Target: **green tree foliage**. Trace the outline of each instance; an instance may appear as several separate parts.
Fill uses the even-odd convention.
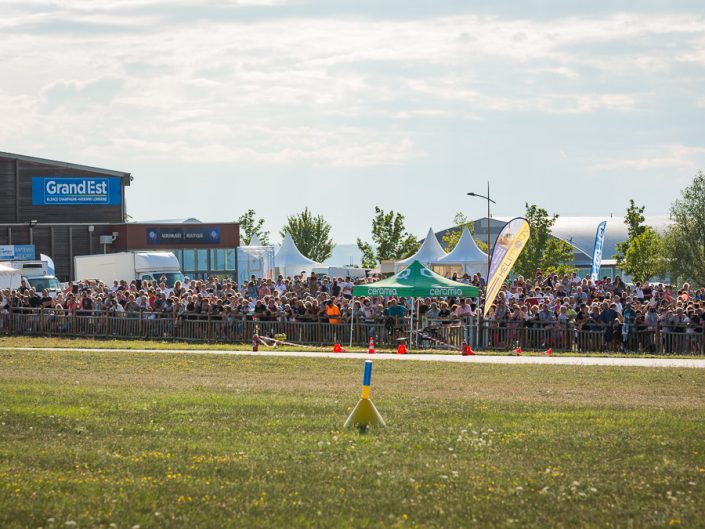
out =
[[[694,178],[693,182],[681,192],[681,198],[672,204],[670,212],[673,223],[666,232],[664,239],[664,267],[673,280],[687,281],[699,286],[705,285],[705,174],[701,170]]]
[[[317,262],[322,262],[327,259],[332,255],[332,251],[335,245],[330,237],[331,226],[321,215],[315,216],[307,208],[301,213],[287,217],[287,221],[280,231],[280,235],[284,238],[287,233],[290,234],[294,242],[303,255]]]
[[[624,258],[619,266],[631,277],[634,282],[646,282],[651,278],[660,274],[663,270],[662,255],[662,239],[654,229],[649,226],[645,226],[643,231],[639,234],[630,239]]]
[[[616,247],[617,252],[614,257],[617,259],[618,266],[622,267],[627,252],[630,245],[630,241],[636,237],[644,233],[646,229],[644,212],[645,206],[638,207],[633,199],[631,199],[625,217],[624,222],[627,226],[628,232],[628,239],[617,244]]]
[[[256,219],[256,213],[254,209],[250,209],[242,215],[235,221],[239,223],[242,236],[242,242],[245,245],[249,245],[254,235],[256,235],[264,246],[269,244],[269,231],[264,230],[265,219]]]
[[[617,244],[617,252],[615,256],[617,260],[617,266],[621,269],[635,281],[644,282],[663,272],[663,240],[656,231],[645,223],[644,206],[638,207],[632,199],[630,201],[624,220],[628,230],[628,239]]]
[[[391,211],[385,213],[380,207],[375,207],[375,216],[372,221],[372,238],[375,248],[369,243],[357,238],[357,244],[363,255],[362,266],[370,268],[384,260],[397,260],[405,258],[416,252],[420,245],[414,236],[407,232],[404,223],[404,215]]]
[[[533,278],[537,268],[545,272],[566,272],[574,270],[565,264],[573,259],[573,248],[566,242],[551,236],[551,229],[555,223],[558,215],[549,216],[547,210],[527,203],[525,217],[530,224],[531,232],[530,238],[515,264],[513,272],[528,278]]]
[[[445,251],[448,252],[452,251],[458,243],[462,235],[464,228],[468,228],[471,234],[474,236],[474,222],[468,220],[467,216],[461,212],[457,212],[453,220],[455,228],[447,231],[447,232],[442,238],[442,245]],[[476,243],[481,250],[487,252],[487,243],[480,239],[474,237]]]

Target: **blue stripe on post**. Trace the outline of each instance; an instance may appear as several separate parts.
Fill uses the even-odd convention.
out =
[[[370,386],[371,384],[372,366],[372,361],[367,360],[365,363],[364,375],[363,380],[363,386]]]

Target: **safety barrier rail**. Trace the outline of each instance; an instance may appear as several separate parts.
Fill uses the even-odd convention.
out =
[[[515,349],[542,351],[551,348],[555,351],[590,352],[627,352],[649,354],[680,354],[705,355],[705,340],[702,327],[694,325],[628,325],[604,326],[593,323],[582,326],[569,322],[486,321],[470,318],[445,320],[425,318],[412,324],[409,318],[388,318],[372,321],[355,318],[353,325],[341,318],[336,325],[324,320],[294,321],[272,318],[245,317],[225,314],[204,316],[190,313],[179,316],[145,312],[115,315],[85,311],[57,312],[51,309],[17,309],[0,311],[0,334],[12,335],[174,340],[172,341],[249,343],[254,335],[273,337],[285,334],[287,342],[305,345],[329,346],[336,343],[366,346],[372,337],[379,346],[396,347],[402,340],[412,347],[438,349],[460,349],[465,342],[477,349],[503,351]]]
[[[550,348],[556,351],[586,352],[617,352],[651,354],[678,354],[701,355],[705,354],[705,343],[702,326],[696,325],[681,325],[665,324],[652,326],[642,325],[605,325],[592,323],[581,326],[570,322],[509,322],[481,321],[477,325],[473,343],[478,348],[488,350],[509,350],[520,347],[524,350],[544,351]]]

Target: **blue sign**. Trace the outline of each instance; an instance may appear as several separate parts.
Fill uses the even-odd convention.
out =
[[[221,236],[221,231],[219,227],[208,227],[189,226],[189,227],[147,228],[147,244],[152,245],[215,245],[220,244]]]
[[[35,245],[0,245],[0,260],[34,260],[36,254]]]
[[[594,246],[592,267],[590,277],[591,281],[595,282],[598,278],[602,260],[603,246],[606,227],[606,220],[599,224],[597,229]]]
[[[121,186],[119,178],[95,177],[32,177],[32,205],[39,206],[86,205],[121,205]]]

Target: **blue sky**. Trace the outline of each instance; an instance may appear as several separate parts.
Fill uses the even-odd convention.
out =
[[[206,221],[228,221],[250,207],[267,219],[269,229],[277,233],[287,216],[308,207],[328,218],[338,244],[368,237],[375,205],[404,213],[410,230],[422,238],[429,227],[447,228],[457,210],[475,218],[484,215],[485,203],[464,195],[468,191],[483,191],[490,180],[498,216],[520,215],[527,200],[562,215],[622,216],[630,197],[647,206],[648,215],[662,215],[695,173],[705,167],[705,6],[697,1],[395,1],[179,0],[167,4],[153,0],[25,0],[3,2],[0,49],[3,78],[0,82],[0,150],[130,171],[136,177],[127,195],[129,213],[138,220],[194,216]]]

